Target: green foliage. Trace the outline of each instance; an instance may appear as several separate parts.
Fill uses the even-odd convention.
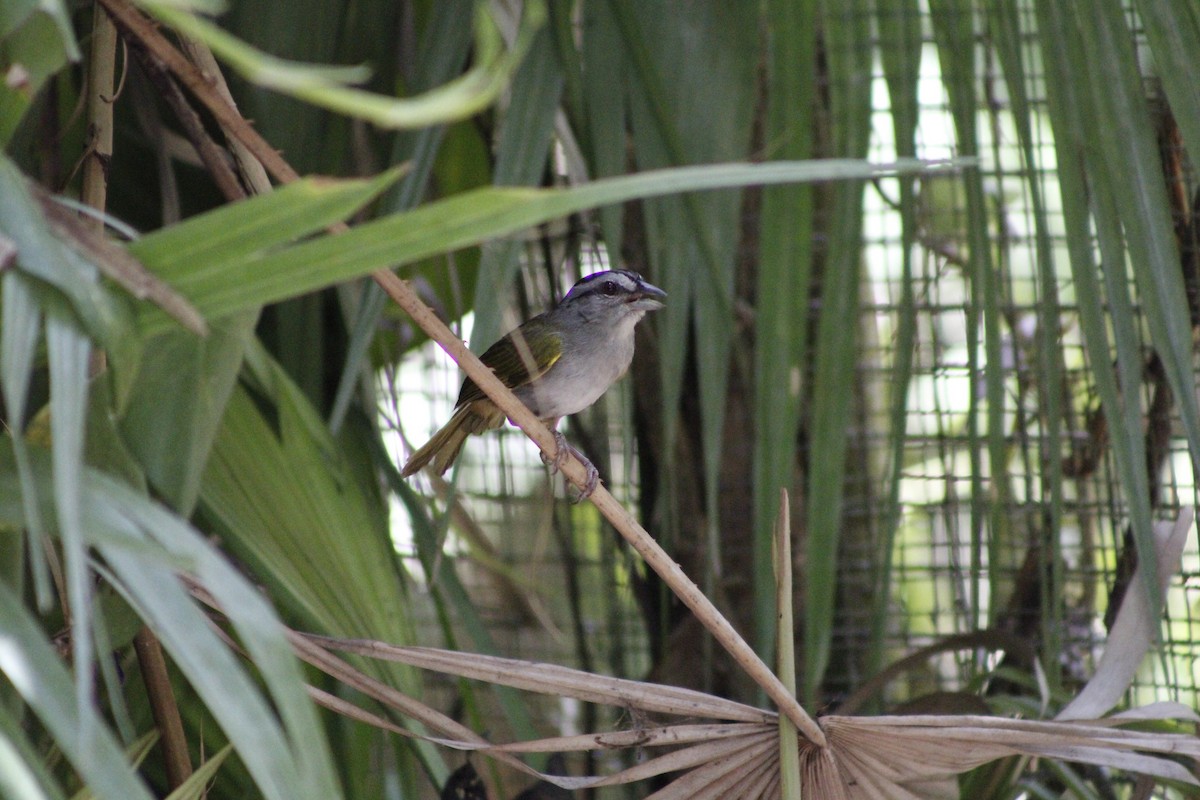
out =
[[[805,581],[805,657],[801,693],[811,703],[819,702],[821,685],[828,667],[834,623],[838,550],[843,534],[841,520],[847,472],[848,438],[855,389],[852,371],[845,368],[857,358],[858,327],[844,322],[857,316],[861,293],[862,182],[844,182],[833,188],[830,240],[822,267],[824,278],[820,291],[823,306],[814,343],[810,459],[821,468],[810,470],[807,488],[808,575]],[[828,25],[829,79],[847,88],[832,103],[831,147],[837,156],[865,159],[870,135],[870,97],[869,18],[864,15],[846,15],[835,2],[821,5]]]
[[[355,89],[351,85],[365,80],[369,73],[362,67],[335,67],[287,62],[258,51],[199,16],[180,10],[176,3],[157,0],[139,0],[140,4],[172,28],[205,43],[236,71],[253,84],[292,96],[313,106],[362,119],[384,128],[419,128],[458,120],[483,111],[494,102],[519,64],[531,38],[544,20],[545,10],[539,2],[528,3],[523,27],[513,48],[506,50],[503,46],[500,30],[484,4],[477,4],[474,18],[476,65],[469,71],[420,96],[400,99]],[[317,6],[312,9],[320,18],[323,7]]]
[[[765,543],[778,510],[777,487],[790,485],[793,473],[793,453],[774,443],[794,440],[800,424],[803,367],[802,358],[807,349],[809,297],[811,282],[812,229],[794,222],[811,214],[812,188],[801,186],[783,186],[764,189],[758,260],[754,401],[756,417],[753,484],[755,493],[754,544],[755,574],[765,574],[771,549]],[[815,58],[816,36],[808,21],[816,12],[816,4],[782,0],[768,4],[767,28],[772,37],[768,73],[774,89],[769,98],[764,139],[773,158],[806,158],[813,152],[812,83],[808,79]],[[757,590],[753,608],[759,642],[771,640],[763,627],[771,618],[772,597],[765,589]]]
[[[0,7],[0,69],[6,76],[0,87],[0,145],[7,145],[35,97],[46,81],[72,62],[79,60],[80,54],[66,5],[62,0],[43,2],[36,0],[17,0]]]

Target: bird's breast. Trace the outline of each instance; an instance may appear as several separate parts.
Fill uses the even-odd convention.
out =
[[[626,336],[623,330],[614,331],[611,337],[594,337],[595,341],[565,341],[562,357],[541,378],[520,388],[516,393],[540,419],[551,419],[578,413],[595,403],[627,370],[632,360],[634,345],[631,325]]]

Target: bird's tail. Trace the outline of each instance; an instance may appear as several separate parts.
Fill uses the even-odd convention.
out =
[[[427,443],[414,452],[401,470],[401,477],[409,477],[431,463],[438,474],[444,474],[454,462],[462,448],[467,436],[496,427],[502,422],[504,416],[497,414],[498,419],[492,420],[490,415],[482,415],[479,408],[473,408],[473,404],[467,404],[458,408],[447,423],[433,435]]]

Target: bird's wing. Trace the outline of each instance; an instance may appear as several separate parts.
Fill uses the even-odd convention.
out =
[[[528,321],[519,328],[504,336],[485,351],[480,359],[512,390],[541,378],[562,356],[562,338],[559,333],[549,330],[542,317],[538,316]],[[467,378],[463,383],[456,407],[486,396],[471,379]]]

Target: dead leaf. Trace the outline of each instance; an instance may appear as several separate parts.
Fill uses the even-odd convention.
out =
[[[1151,646],[1157,638],[1158,621],[1147,624],[1149,612],[1146,591],[1139,570],[1126,590],[1121,608],[1107,638],[1105,649],[1095,673],[1081,692],[1057,715],[1056,719],[1066,720],[1102,717],[1122,699]],[[1178,572],[1183,549],[1194,518],[1193,509],[1183,509],[1174,522],[1159,522],[1154,525],[1160,585],[1160,593],[1165,590],[1170,579]]]

